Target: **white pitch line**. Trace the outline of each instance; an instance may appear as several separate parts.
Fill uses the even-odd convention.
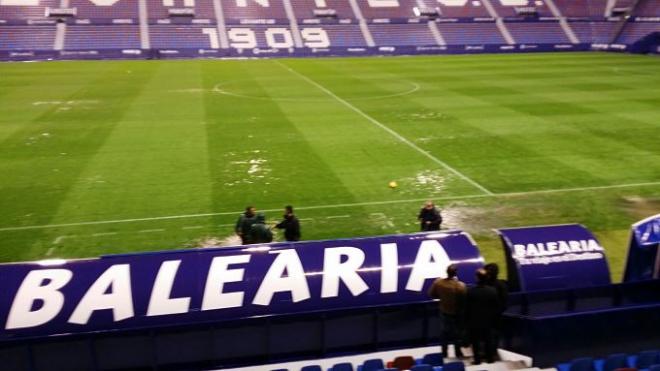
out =
[[[50,247],[47,251],[45,255],[46,256],[48,257],[52,255],[53,251],[54,253],[55,246],[51,246],[53,247]]]
[[[625,188],[655,186],[660,186],[660,182],[654,182],[634,183],[614,185],[541,190],[503,193],[497,193],[488,195],[484,194],[462,195],[456,196],[434,197],[433,200],[440,201],[460,200],[484,198],[515,197],[544,194],[564,193]],[[97,225],[163,220],[182,219],[213,216],[238,215],[245,210],[238,211],[192,214],[126,219],[93,221],[73,223],[11,227],[0,228],[0,232],[40,229]],[[296,207],[297,210],[312,210],[353,207],[387,205],[427,201],[430,198],[423,198],[379,201],[305,206]],[[259,210],[264,213],[281,211],[281,207],[276,209]],[[235,223],[225,224],[218,226],[233,226]]]
[[[149,233],[164,232],[165,230],[166,229],[162,229],[158,228],[160,229],[151,229],[141,230],[137,233]]]
[[[201,229],[205,227],[202,226],[186,226],[182,227],[182,229],[184,230]]]
[[[59,244],[63,239],[67,237],[66,235],[61,235],[63,236],[59,236],[54,239],[53,244]]]
[[[335,219],[344,218],[348,218],[351,216],[349,215],[338,215],[334,216],[327,216],[326,219]]]
[[[400,141],[457,176],[478,189],[488,195],[492,195],[493,193],[480,184],[475,181],[443,161],[439,159],[427,151],[424,150],[397,132],[382,123],[364,112],[347,101],[341,98],[325,87],[308,77],[285,65],[273,58],[272,61],[288,71],[311,84],[345,106],[396,138]]]
[[[90,236],[94,237],[109,236],[118,234],[118,232],[104,232],[102,233],[95,233]]]

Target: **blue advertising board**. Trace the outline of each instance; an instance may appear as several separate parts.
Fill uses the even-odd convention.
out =
[[[470,235],[458,231],[353,239],[274,244],[109,256],[93,259],[63,261],[58,260],[0,265],[0,319],[2,326],[0,341],[29,337],[227,321],[265,316],[427,301],[426,290],[435,278],[444,276],[448,264],[457,264],[463,280],[469,283],[473,281],[474,271],[483,265],[483,259]]]
[[[531,291],[603,285],[611,283],[609,268],[603,248],[590,231],[582,225],[576,224],[498,229],[497,231],[502,240],[506,256],[510,283],[515,288],[525,291]]]
[[[624,282],[658,278],[660,278],[660,254],[658,253],[660,242],[660,213],[633,224],[631,230],[631,236],[624,275]]]

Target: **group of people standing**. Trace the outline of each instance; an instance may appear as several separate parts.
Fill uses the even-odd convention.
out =
[[[471,344],[475,364],[480,364],[484,358],[487,363],[495,362],[497,348],[502,327],[502,315],[507,306],[508,289],[505,281],[498,279],[499,267],[493,262],[476,271],[476,286],[468,287],[458,279],[458,271],[456,265],[450,265],[447,269],[447,277],[436,279],[429,289],[428,295],[433,298],[440,299],[439,308],[442,319],[441,346],[441,353],[446,356],[449,344],[453,344],[456,357],[463,358],[461,346]]]
[[[261,213],[257,213],[256,208],[252,206],[247,206],[245,212],[240,215],[235,226],[235,232],[241,239],[243,245],[263,243],[268,243],[273,241],[273,234],[271,228],[275,228],[284,230],[284,236],[286,241],[300,241],[300,225],[298,220],[294,213],[292,205],[286,205],[284,211],[283,220],[275,225],[271,226],[266,225],[266,217]]]
[[[281,229],[284,231],[284,236],[286,241],[299,241],[301,236],[300,229],[300,223],[293,210],[290,204],[285,207],[283,218],[280,222],[271,226],[267,226],[265,215],[257,212],[255,206],[247,206],[244,213],[239,216],[235,226],[235,233],[240,237],[242,245],[265,243],[273,242],[273,237],[272,228]],[[443,219],[439,211],[432,201],[426,201],[418,215],[421,231],[434,231],[439,230]]]

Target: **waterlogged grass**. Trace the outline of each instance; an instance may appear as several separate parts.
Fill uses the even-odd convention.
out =
[[[85,257],[124,252],[182,248],[229,238],[238,212],[251,203],[275,220],[286,203],[297,206],[305,240],[416,232],[415,216],[423,199],[434,198],[443,210],[446,228],[462,228],[473,234],[487,260],[503,263],[502,247],[491,228],[580,222],[594,231],[606,248],[614,279],[621,279],[630,223],[660,211],[660,60],[654,57],[595,53],[479,55],[478,56],[219,61],[212,60],[21,63],[0,65],[0,262],[19,261],[58,257]],[[399,184],[395,190],[387,186],[392,179]]]

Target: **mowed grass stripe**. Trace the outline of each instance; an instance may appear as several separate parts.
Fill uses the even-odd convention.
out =
[[[121,64],[115,64],[98,76],[84,85],[75,93],[66,97],[67,101],[95,101],[85,109],[60,110],[57,106],[31,121],[1,144],[0,161],[12,169],[5,174],[1,189],[0,208],[3,213],[3,224],[24,225],[50,223],[87,164],[103,144],[123,114],[125,108],[138,94],[143,85],[150,77],[150,68],[142,68],[136,76],[127,77],[119,72],[123,70]],[[47,251],[50,241],[39,230],[21,237],[20,241],[5,241],[7,248],[0,251],[0,259],[40,256],[36,251]],[[77,62],[66,66],[76,69]]]
[[[493,194],[488,189],[454,168],[445,162],[439,159],[429,152],[422,149],[414,143],[394,130],[374,118],[347,101],[338,96],[329,89],[303,74],[277,61],[274,61],[289,71],[303,79],[323,91],[331,97],[367,120],[393,136],[406,145],[447,170],[466,182],[470,184],[485,194]]]
[[[437,84],[439,92],[437,101],[426,97],[421,100],[429,103],[429,109],[436,108],[447,100],[447,88],[462,94],[456,101],[471,102],[475,109],[474,98],[484,102],[473,119],[463,118],[462,122],[471,121],[475,123],[475,127],[493,134],[491,143],[502,147],[498,151],[489,150],[486,156],[507,159],[503,166],[512,166],[512,171],[493,164],[491,173],[513,175],[527,167],[511,162],[517,159],[523,162],[545,158],[546,164],[537,164],[544,168],[556,169],[552,177],[561,183],[552,186],[557,188],[574,185],[616,184],[623,182],[643,181],[656,178],[643,165],[650,163],[645,158],[648,153],[622,144],[611,138],[608,147],[600,139],[581,132],[579,123],[587,115],[598,117],[602,113],[571,102],[556,102],[538,97],[535,93],[555,90],[551,81],[529,90],[511,88],[507,77],[496,80],[492,77],[485,81],[480,78],[462,78],[446,68],[441,75],[442,81]],[[622,152],[626,157],[640,155],[643,163],[635,177],[615,177],[608,179],[610,174],[618,174],[607,170],[607,164],[602,155],[622,157]],[[461,150],[464,146],[459,145],[455,153],[457,162],[468,158],[470,162],[481,163],[489,160],[474,158],[469,155],[481,155],[478,149]],[[445,113],[456,109],[450,108],[443,111],[442,118],[445,123],[441,129],[445,129],[456,124],[456,117]],[[416,68],[415,78],[424,77],[429,83],[423,86],[425,90],[434,80],[434,75],[421,76]],[[571,121],[575,128],[568,126],[563,130],[557,123],[564,118]],[[544,135],[524,134],[529,131],[536,131],[536,127],[544,127]],[[456,135],[460,138],[471,132],[462,126]],[[415,123],[406,122],[403,131],[415,127]],[[502,129],[513,126],[518,130],[506,129],[508,135],[502,135]],[[445,143],[441,148],[452,148],[452,143]],[[521,177],[514,177],[511,181],[519,184]],[[554,132],[558,135],[552,140],[546,140]],[[489,70],[488,65],[484,64],[478,70]],[[456,116],[466,117],[465,111],[461,111]],[[504,117],[499,124],[493,117]],[[517,144],[512,145],[511,140],[519,139]],[[443,157],[450,159],[451,154],[443,154]],[[489,174],[486,167],[480,173]],[[452,138],[445,132],[440,136]],[[565,156],[566,153],[583,154]],[[534,166],[530,171],[539,172]],[[409,101],[416,97],[404,97]],[[511,107],[515,112],[511,112],[506,109]],[[469,137],[473,144],[476,138]],[[530,179],[524,175],[523,181]],[[484,140],[490,135],[484,134]],[[511,154],[515,148],[516,155]],[[525,110],[518,109],[525,106]],[[634,174],[635,169],[629,171]]]
[[[304,59],[282,61],[318,82],[359,109],[501,195],[486,196],[425,158],[307,82],[288,73],[269,60],[213,61],[86,62],[12,65],[11,72],[0,64],[0,76],[21,75],[20,83],[64,97],[75,91],[75,80],[86,86],[95,70],[113,70],[116,62],[140,75],[135,66],[145,64],[153,68],[153,79],[145,84],[118,124],[73,181],[75,185],[58,204],[55,219],[46,221],[47,236],[31,229],[2,231],[0,243],[5,261],[42,258],[54,247],[49,258],[95,256],[101,254],[198,246],[201,239],[228,237],[238,213],[250,201],[271,218],[280,218],[282,205],[289,201],[299,208],[304,239],[336,238],[417,231],[415,217],[422,200],[431,195],[442,207],[446,228],[461,228],[474,235],[487,259],[503,263],[500,244],[491,228],[513,226],[579,222],[596,231],[612,262],[623,262],[630,223],[655,213],[660,205],[660,167],[654,157],[659,154],[653,128],[658,126],[658,58],[614,54],[545,54],[396,58]],[[19,159],[5,159],[9,175],[0,180],[2,187],[26,193],[33,182],[37,183],[40,165],[53,159],[36,151]],[[0,104],[0,132],[28,126],[36,112],[26,113]],[[255,175],[268,166],[267,180],[234,188],[224,184],[245,179],[252,165],[231,162],[264,159]],[[109,185],[84,187],[82,182],[103,171],[128,181],[115,185],[116,196]],[[10,191],[0,211],[4,218],[23,208],[12,200],[26,200],[28,196],[14,197]],[[59,77],[73,75],[70,85],[52,88],[39,71]],[[230,82],[222,88],[259,98],[238,98],[212,92],[216,84]],[[382,99],[373,97],[409,90],[411,81],[422,88],[412,94]],[[30,93],[22,87],[6,96],[24,102]],[[264,156],[239,158],[231,152],[264,150]],[[592,161],[592,166],[582,175],[582,162],[574,169],[572,159]],[[429,180],[417,177],[425,169],[433,169],[438,177]],[[109,201],[94,199],[95,187],[107,187],[103,193]],[[125,94],[123,84],[108,85],[117,97]],[[28,227],[29,217],[17,224],[3,218],[3,225]],[[110,163],[115,151],[128,169]],[[72,126],[53,114],[53,125]],[[387,180],[401,180],[397,189],[388,189]],[[26,184],[14,178],[15,169],[24,176]],[[29,249],[35,239],[45,248]],[[84,121],[91,126],[96,119],[92,114]],[[587,183],[590,178],[595,187],[576,187]],[[576,105],[563,110],[563,101]],[[186,161],[163,161],[179,156]],[[624,168],[625,160],[636,163]],[[442,179],[439,191],[433,188]]]
[[[92,216],[105,219],[120,216],[131,218],[143,215],[161,214],[170,210],[179,210],[184,213],[198,213],[211,207],[211,190],[207,165],[206,134],[202,96],[198,93],[188,93],[186,88],[200,85],[201,78],[199,68],[192,66],[182,69],[178,63],[142,63],[150,69],[151,79],[145,82],[140,91],[129,104],[123,107],[123,113],[102,145],[90,160],[61,205],[53,222],[63,222]],[[97,255],[106,253],[107,246],[101,238],[98,243],[91,243],[86,246],[71,246],[72,253]],[[188,237],[184,232],[171,234],[160,242],[167,246],[185,243]],[[127,65],[121,73],[134,75],[131,65]],[[58,231],[54,231],[46,239],[51,240],[57,238]],[[174,75],[178,78],[173,80],[169,78]]]
[[[492,110],[499,110],[500,106],[487,101],[483,101],[472,95],[464,94],[461,89],[473,91],[484,89],[479,80],[464,78],[449,78],[454,72],[450,70],[440,74],[433,70],[422,76],[415,75],[422,81],[422,89],[419,94],[401,97],[395,101],[357,102],[355,103],[391,125],[410,138],[418,138],[420,145],[432,153],[439,153],[441,157],[470,174],[497,192],[505,192],[514,191],[524,183],[522,190],[534,190],[546,188],[560,188],[580,185],[579,181],[584,178],[585,174],[575,174],[575,169],[570,166],[561,166],[555,159],[539,157],[534,150],[525,144],[513,141],[515,136],[502,136],[497,134],[489,123]],[[462,112],[454,114],[452,108],[441,108],[451,100],[459,102],[471,102],[478,105],[480,114],[477,119],[467,119]],[[333,76],[333,84],[347,86],[362,84],[360,76],[371,74],[363,69],[360,74],[344,76],[340,68]],[[563,175],[554,178],[555,183],[548,186],[545,179],[530,179],[530,175],[538,175],[538,168],[555,169],[555,173]],[[508,118],[525,130],[530,121],[526,115],[512,119],[511,112],[507,110]],[[390,79],[407,79],[407,68],[402,65],[400,69],[391,72]],[[502,166],[498,163],[492,165],[488,162],[505,160]],[[535,161],[534,167],[525,167],[530,161]],[[457,93],[450,86],[459,88]],[[603,184],[594,179],[594,184]]]
[[[214,193],[214,210],[230,209],[239,210],[247,205],[254,205],[260,209],[281,210],[288,204],[299,205],[308,202],[322,202],[330,196],[339,202],[356,203],[353,193],[344,183],[331,164],[284,111],[281,102],[245,99],[216,93],[210,88],[220,83],[241,76],[253,95],[266,97],[279,93],[268,88],[275,83],[268,65],[255,60],[254,63],[229,63],[221,72],[208,63],[204,68],[205,106],[207,120],[209,163]],[[358,219],[351,227],[356,230],[365,229]]]

